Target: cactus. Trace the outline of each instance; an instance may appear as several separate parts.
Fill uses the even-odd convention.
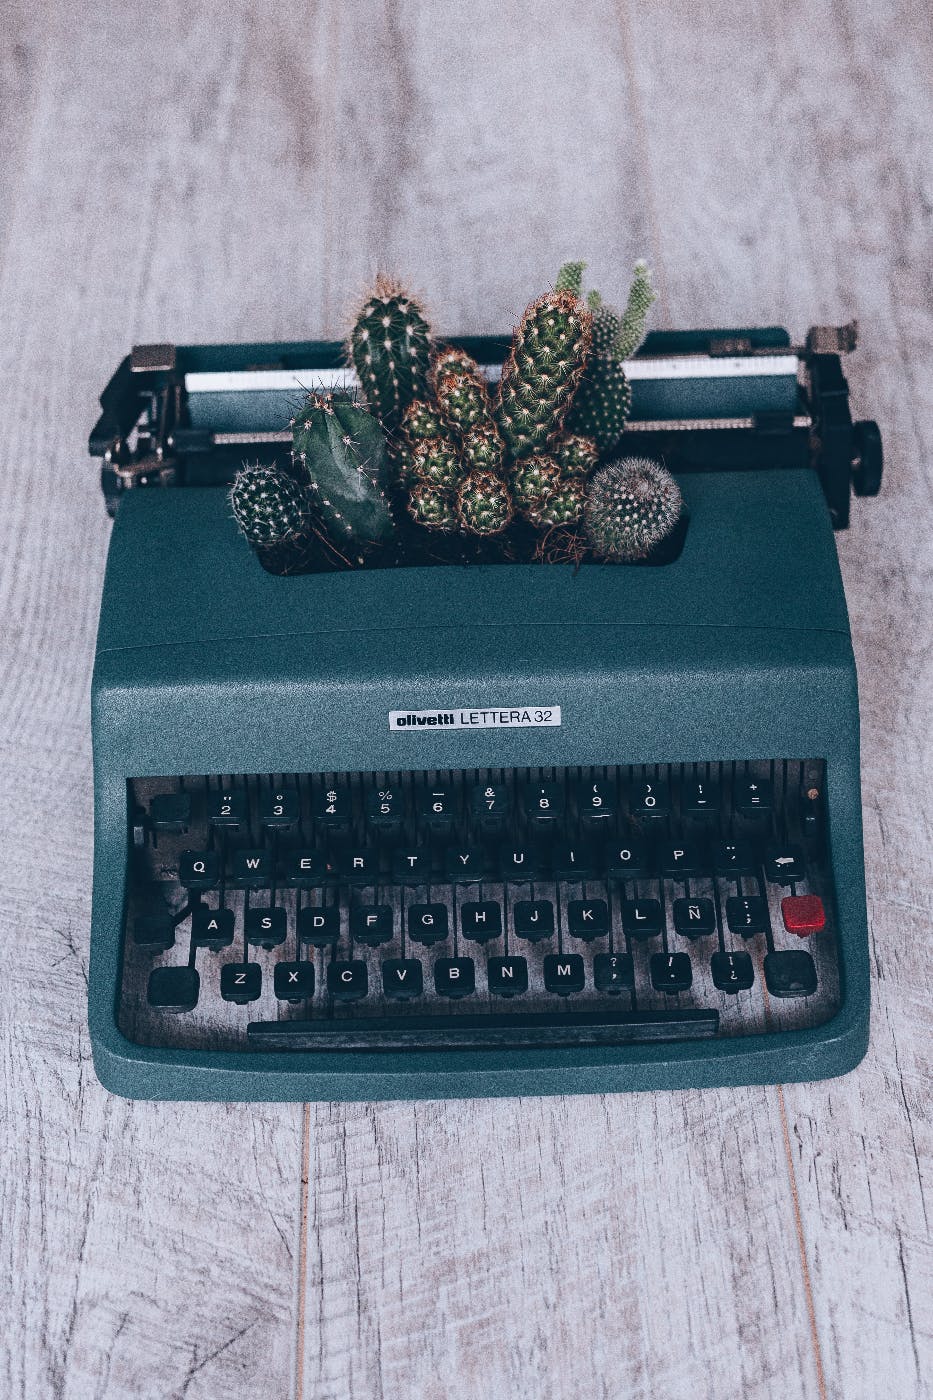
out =
[[[570,291],[575,297],[580,297],[582,289],[582,275],[586,266],[585,262],[577,261],[563,264],[558,274],[555,284],[555,291]]]
[[[615,308],[604,303],[599,292],[594,289],[587,295],[587,304],[593,315],[593,332],[591,350],[592,356],[613,356],[620,359],[615,349],[617,339],[622,329],[623,321],[622,315]]]
[[[579,520],[583,514],[586,498],[586,488],[581,480],[564,480],[555,489],[529,510],[528,515],[532,523],[540,527],[553,527],[573,524]]]
[[[467,375],[482,379],[480,367],[475,359],[464,351],[452,346],[441,346],[434,350],[430,359],[430,372],[432,380],[436,383],[443,376],[450,373]]]
[[[464,434],[477,427],[492,426],[488,392],[485,382],[479,374],[446,372],[436,378],[436,394],[439,409],[449,427]]]
[[[502,481],[491,472],[474,471],[464,481],[457,496],[457,507],[460,524],[470,533],[483,536],[499,534],[510,523],[513,513],[511,500],[507,489]]]
[[[463,435],[461,445],[461,463],[465,474],[477,470],[497,472],[501,469],[504,458],[504,445],[497,429],[491,424],[477,427]]]
[[[449,491],[457,486],[462,475],[459,457],[456,447],[444,438],[433,438],[416,444],[410,456],[410,476],[419,482],[436,488],[443,491]]]
[[[414,520],[424,528],[447,532],[456,531],[458,524],[458,519],[456,507],[450,495],[434,486],[419,482],[410,493],[408,504],[408,510]]]
[[[230,491],[230,504],[241,531],[253,545],[263,547],[279,545],[302,535],[308,525],[309,505],[306,493],[290,478],[276,468],[259,464],[245,467],[238,472]]]
[[[552,452],[565,477],[584,477],[598,465],[599,451],[596,442],[591,438],[577,434],[563,433],[553,446]]]
[[[348,539],[363,545],[386,541],[394,532],[394,524],[384,493],[389,485],[392,469],[383,432],[376,418],[344,396],[311,394],[292,422],[294,461],[305,473],[325,530],[336,543]]]
[[[587,486],[584,517],[587,534],[594,552],[601,557],[618,561],[632,561],[644,558],[672,532],[681,515],[682,499],[678,485],[666,468],[651,459],[629,457],[619,459],[600,468]]]
[[[512,347],[503,367],[495,415],[508,450],[516,458],[527,456],[543,448],[560,429],[583,371],[590,345],[592,315],[573,293],[565,290],[546,293],[530,304],[514,333]]]
[[[425,393],[429,368],[429,328],[422,308],[401,283],[380,274],[371,293],[366,297],[350,331],[347,347],[348,357],[355,369],[367,402],[388,432],[396,429],[408,404]]]
[[[514,504],[523,514],[529,514],[563,483],[561,469],[555,458],[546,454],[535,454],[517,461],[510,472],[510,486]]]
[[[436,405],[421,399],[415,399],[406,408],[401,421],[401,430],[404,437],[412,444],[418,441],[444,436],[446,431],[444,421]]]
[[[651,275],[647,262],[639,260],[635,265],[626,309],[621,319],[621,326],[613,347],[614,357],[622,361],[632,355],[644,339],[648,313],[657,296],[651,281]]]

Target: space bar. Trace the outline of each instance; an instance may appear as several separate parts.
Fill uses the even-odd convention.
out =
[[[460,1014],[411,1016],[394,1020],[378,1017],[252,1022],[248,1027],[249,1041],[262,1050],[410,1050],[524,1048],[651,1043],[713,1037],[719,1030],[719,1012],[705,1009],[662,1012],[621,1010],[617,1013],[601,1012]]]

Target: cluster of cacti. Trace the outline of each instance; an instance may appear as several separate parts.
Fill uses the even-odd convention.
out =
[[[631,408],[631,389],[624,371],[624,360],[632,354],[644,338],[647,315],[656,297],[647,264],[639,260],[635,265],[627,306],[623,313],[604,303],[598,291],[591,291],[586,300],[593,319],[591,349],[582,381],[574,399],[566,424],[572,431],[591,437],[602,453],[617,445]],[[579,297],[581,292],[584,264],[577,262],[563,265],[558,276],[558,282]]]
[[[559,433],[586,365],[592,334],[592,315],[572,290],[562,289],[543,294],[529,305],[515,330],[511,349],[503,367],[495,409],[496,420],[510,455],[517,459],[543,450]]]
[[[586,556],[618,561],[643,559],[675,526],[681,514],[680,490],[662,466],[644,459],[624,459],[599,468],[600,452],[618,441],[631,400],[622,361],[639,343],[654,294],[645,264],[639,262],[624,314],[604,305],[597,291],[581,300],[583,262],[563,266],[554,290],[532,300],[516,329],[494,396],[476,360],[457,347],[433,345],[422,307],[400,283],[381,276],[363,302],[348,337],[347,352],[359,379],[366,407],[344,394],[310,394],[292,421],[292,472],[269,466],[245,467],[231,488],[231,506],[242,530],[266,562],[272,553],[287,572],[290,560],[317,557],[347,565],[403,556],[394,507],[425,530],[462,536],[498,537],[518,514],[526,524],[510,533],[508,548],[538,559],[579,563]]]
[[[429,366],[430,332],[422,307],[400,282],[380,275],[354,320],[348,340],[348,356],[354,367],[367,403],[389,433],[396,430],[409,403],[425,394]]]
[[[662,465],[650,459],[630,457],[611,462],[597,470],[587,488],[584,518],[589,543],[597,557],[620,562],[628,562],[646,558],[672,531],[680,518],[682,507],[681,493],[672,475]]]

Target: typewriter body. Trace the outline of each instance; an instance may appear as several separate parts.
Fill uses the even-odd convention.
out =
[[[94,682],[95,855],[90,1022],[96,1072],[114,1092],[146,1098],[321,1099],[583,1092],[785,1081],[841,1073],[861,1059],[868,1037],[868,949],[861,835],[857,682],[832,527],[847,520],[849,487],[877,490],[881,456],[873,425],[852,425],[836,346],[793,352],[784,333],[733,331],[650,338],[633,371],[632,450],[661,451],[678,473],[690,521],[680,556],[662,567],[499,565],[375,569],[280,578],[264,572],[235,528],[223,488],[241,459],[286,452],[287,397],[308,374],[339,375],[336,346],[148,347],[123,364],[102,399],[103,416],[91,439],[116,516],[104,588]],[[487,365],[502,360],[504,341],[463,342]]]

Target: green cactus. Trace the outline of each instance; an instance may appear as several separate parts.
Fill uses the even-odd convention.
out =
[[[621,361],[608,356],[590,357],[585,374],[567,419],[567,427],[572,433],[589,437],[596,443],[599,452],[606,452],[616,445],[624,430],[631,406],[631,389]]]
[[[590,346],[592,315],[571,291],[547,292],[529,305],[514,333],[512,347],[503,367],[495,411],[497,422],[510,454],[516,458],[527,456],[545,447],[549,439],[559,431],[583,371]]]
[[[582,275],[587,263],[582,261],[563,263],[555,283],[555,291],[569,291],[576,297],[580,297],[582,290]]]
[[[446,431],[444,420],[436,405],[425,400],[415,399],[406,408],[401,421],[401,430],[403,435],[410,443],[444,436]]]
[[[491,472],[475,471],[468,476],[462,484],[457,499],[457,510],[460,523],[464,529],[473,534],[483,536],[499,534],[510,523],[513,515],[512,503],[507,489],[503,482]]]
[[[276,467],[258,465],[245,467],[237,473],[230,492],[230,504],[241,531],[253,545],[263,547],[280,545],[303,534],[308,525],[309,503],[306,492]]]
[[[621,320],[621,325],[612,350],[616,359],[623,360],[632,355],[644,339],[648,314],[657,296],[651,280],[651,274],[646,260],[639,260],[634,267],[633,278],[626,308]]]
[[[449,427],[461,433],[466,433],[477,427],[492,426],[488,391],[485,382],[480,375],[452,372],[445,372],[436,378],[436,396],[439,409]]]
[[[504,458],[504,445],[497,429],[491,423],[487,426],[478,426],[463,435],[461,443],[461,462],[464,474],[477,470],[497,472],[501,469]]]
[[[553,445],[552,452],[565,477],[584,477],[598,465],[599,451],[596,442],[591,438],[577,434],[563,433]]]
[[[397,428],[408,404],[424,395],[429,369],[429,328],[422,307],[401,283],[380,274],[371,293],[366,297],[350,331],[347,347],[348,357],[355,369],[367,402],[388,432]]]
[[[599,292],[594,289],[587,295],[587,304],[593,315],[593,333],[591,351],[591,356],[601,356],[605,355],[622,358],[616,354],[615,347],[617,339],[622,329],[623,319],[617,309],[604,303]]]
[[[604,466],[595,473],[586,489],[585,526],[593,550],[598,556],[615,561],[633,561],[644,558],[671,533],[678,521],[682,510],[682,497],[676,481],[662,465],[650,459],[629,457],[619,459]]]
[[[547,528],[572,524],[578,521],[583,514],[586,497],[586,489],[582,481],[573,479],[563,481],[528,512],[529,520],[538,527]]]
[[[509,483],[515,507],[524,514],[529,514],[560,486],[562,481],[562,470],[555,458],[546,454],[534,454],[515,463],[510,473]]]
[[[380,422],[345,396],[311,394],[292,422],[294,463],[301,464],[325,529],[335,543],[350,539],[362,546],[388,541],[396,528],[385,497],[393,473]]]
[[[444,532],[454,532],[458,526],[458,517],[455,503],[449,494],[432,485],[420,483],[409,493],[408,510],[414,520],[424,528]]]
[[[410,458],[410,476],[419,482],[444,491],[451,491],[457,486],[462,476],[460,461],[456,446],[444,438],[434,438],[417,443],[412,450]]]
[[[481,370],[476,360],[464,351],[452,346],[440,346],[433,351],[430,360],[430,375],[435,385],[442,376],[452,373],[468,375],[481,378]]]

